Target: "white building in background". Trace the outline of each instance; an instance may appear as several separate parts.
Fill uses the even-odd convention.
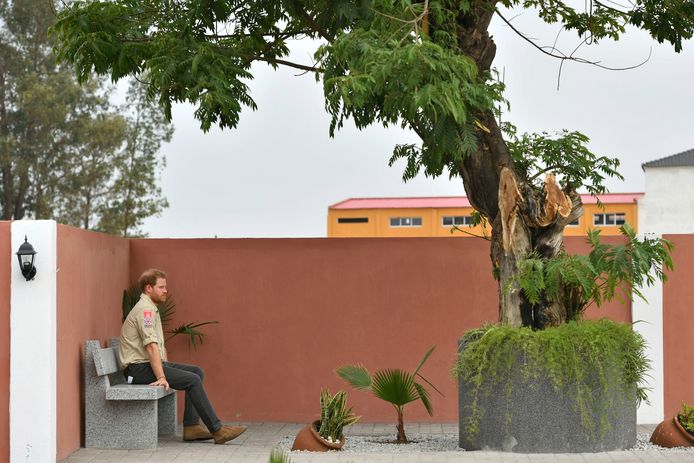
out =
[[[638,202],[638,236],[655,238],[667,234],[685,234],[694,233],[694,149],[642,164],[645,175],[645,194]],[[651,366],[648,395],[650,404],[642,403],[639,408],[637,422],[642,423],[656,423],[664,419],[664,398],[665,392],[663,310],[663,284],[657,280],[653,286],[641,288],[647,301],[634,297],[632,303],[632,320],[640,322],[634,324],[634,329],[643,336],[647,344],[647,354],[651,362]]]
[[[652,234],[656,235],[694,233],[694,149],[642,164],[645,175],[645,196],[639,201],[638,216],[638,232],[643,235]]]

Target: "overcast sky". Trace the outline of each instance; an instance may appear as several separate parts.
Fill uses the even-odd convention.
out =
[[[350,197],[448,196],[465,195],[460,179],[419,177],[404,184],[401,179],[403,165],[387,166],[387,161],[395,143],[418,142],[414,135],[396,128],[373,127],[358,132],[350,121],[332,140],[328,135],[329,118],[323,107],[322,87],[311,75],[296,76],[296,69],[275,70],[261,64],[254,67],[255,78],[249,85],[259,108],[255,112],[246,109],[236,130],[202,132],[190,106],[178,105],[174,111],[175,134],[171,142],[162,148],[168,163],[162,174],[161,186],[171,206],[158,217],[147,220],[143,228],[152,237],[325,237],[328,206]],[[645,34],[635,30],[618,43],[605,42],[582,49],[579,55],[615,68],[636,65],[651,55],[650,60],[638,69],[617,72],[566,61],[557,91],[559,60],[541,54],[497,19],[491,28],[498,49],[494,65],[504,75],[512,111],[503,116],[524,131],[579,130],[591,138],[590,148],[597,154],[619,157],[625,181],[608,181],[611,192],[644,191],[642,163],[694,148],[694,43],[686,42],[684,51],[678,54],[668,45],[659,45]],[[552,44],[558,29],[539,25],[530,11],[514,19],[513,24],[542,44]],[[294,42],[292,60],[310,64],[315,42]],[[578,43],[576,37],[563,33],[558,44],[569,53]]]

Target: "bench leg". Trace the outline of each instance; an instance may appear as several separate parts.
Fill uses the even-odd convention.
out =
[[[103,407],[98,414],[87,414],[86,423],[85,447],[104,448],[137,449],[152,449],[157,447],[158,441],[158,432],[157,425],[158,405],[156,400],[145,401],[104,401]]]
[[[158,431],[159,435],[171,435],[175,433],[177,414],[177,407],[176,396],[178,394],[174,393],[158,400]]]

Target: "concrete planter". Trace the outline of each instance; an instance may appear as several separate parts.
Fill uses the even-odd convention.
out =
[[[523,374],[524,362],[518,360],[509,372],[498,376],[507,378],[511,383],[511,391],[507,394],[507,381],[490,382],[484,385],[476,395],[471,384],[459,380],[459,446],[468,450],[491,449],[523,453],[576,453],[609,451],[633,447],[636,442],[636,414],[637,406],[635,385],[631,394],[625,394],[622,387],[611,388],[611,393],[604,390],[597,378],[589,388],[590,406],[582,410],[594,425],[594,430],[586,429],[576,402],[576,388],[569,387],[557,391],[552,381],[545,374],[531,379]],[[618,384],[621,372],[619,368],[606,373],[605,381],[614,381]],[[477,423],[477,432],[469,433],[471,422]],[[473,416],[476,409],[479,416]]]

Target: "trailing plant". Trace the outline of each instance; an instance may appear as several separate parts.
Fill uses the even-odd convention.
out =
[[[682,405],[682,410],[677,416],[678,420],[684,429],[689,433],[694,435],[694,407],[690,406],[683,402]]]
[[[343,438],[343,431],[344,427],[349,426],[357,422],[361,418],[352,413],[352,407],[347,407],[347,395],[345,391],[339,391],[332,397],[328,389],[321,391],[320,398],[320,402],[321,414],[319,426],[317,430],[320,435],[329,442],[339,443]]]
[[[405,404],[420,400],[429,414],[433,417],[433,411],[428,390],[420,383],[415,380],[419,378],[438,392],[442,394],[432,383],[418,372],[435,349],[434,345],[425,355],[417,367],[411,372],[398,369],[391,369],[377,370],[372,377],[364,366],[358,365],[344,365],[336,370],[337,375],[348,382],[351,386],[357,389],[370,390],[375,396],[392,404],[396,408],[398,422],[397,427],[397,443],[408,443],[404,429],[403,412]]]
[[[549,380],[555,390],[575,398],[573,404],[583,427],[591,436],[602,435],[609,430],[609,417],[614,409],[600,408],[593,391],[599,390],[609,397],[619,397],[620,403],[612,403],[613,408],[623,406],[634,394],[637,402],[648,401],[644,382],[650,363],[645,354],[645,340],[627,324],[620,324],[607,320],[572,322],[558,327],[541,330],[503,325],[490,325],[467,332],[463,338],[463,346],[452,373],[469,387],[473,401],[467,422],[461,423],[471,440],[479,430],[479,422],[486,412],[479,405],[481,398],[502,393],[506,399],[505,420],[507,426],[511,421],[511,397],[515,387],[542,377]],[[520,384],[514,383],[518,370],[522,376]]]
[[[218,324],[218,321],[205,321],[201,322],[193,321],[165,331],[168,336],[165,340],[167,341],[178,335],[187,335],[189,346],[196,350],[199,344],[202,344],[204,338],[208,335],[199,329],[205,325]],[[141,291],[138,285],[134,285],[123,291],[122,304],[122,308],[123,320],[125,320],[130,312],[140,299]],[[172,296],[168,296],[166,300],[157,306],[162,324],[164,327],[173,321],[176,306]]]
[[[645,299],[640,289],[644,286],[651,286],[656,280],[667,281],[665,270],[673,270],[673,263],[671,258],[672,244],[663,238],[637,238],[634,230],[628,223],[620,227],[620,232],[627,240],[627,244],[615,245],[602,243],[600,239],[600,230],[591,230],[588,234],[588,243],[592,246],[589,255],[571,255],[563,251],[551,258],[542,257],[537,253],[531,253],[519,262],[519,271],[515,278],[527,300],[533,305],[541,304],[555,306],[560,310],[566,310],[566,320],[578,320],[589,305],[594,304],[599,307],[605,302],[611,301],[616,297],[622,299],[630,299],[632,291],[638,298]],[[510,284],[503,289],[507,292],[512,288]],[[548,311],[550,323],[552,311]]]

